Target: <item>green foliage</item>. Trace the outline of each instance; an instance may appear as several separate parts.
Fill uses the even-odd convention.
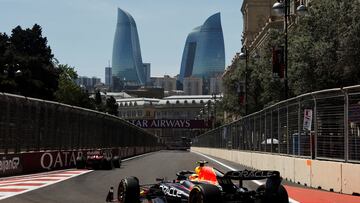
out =
[[[242,75],[244,75],[244,70],[239,68],[240,66],[240,61],[236,60],[232,65],[231,70],[232,68],[232,72],[227,74],[226,75],[223,79],[223,83],[224,91],[225,93],[221,103],[221,108],[228,112],[231,112],[237,114],[241,114],[241,106],[239,105],[238,88],[239,82],[242,81]]]
[[[360,4],[359,0],[338,1],[316,0],[311,2],[308,15],[304,17],[299,17],[294,25],[290,28],[288,33],[289,39],[288,69],[289,97],[295,96],[309,92],[325,89],[359,84],[360,78]],[[252,59],[250,56],[248,67],[248,113],[252,113],[277,102],[284,99],[284,81],[272,76],[272,48],[278,46],[284,46],[284,36],[282,30],[270,30],[266,39],[266,43],[259,50],[260,59]],[[244,76],[245,64],[240,61],[235,61],[231,66],[237,69],[233,73],[228,75],[224,79],[225,92],[223,106],[226,111],[239,115],[244,115],[244,106],[240,106],[236,98],[236,81],[244,81]]]
[[[77,74],[73,67],[66,65],[59,64],[58,68],[60,72],[59,83],[59,85],[58,89],[55,93],[55,97],[58,102],[64,103],[70,105],[77,106],[85,108],[94,109],[94,102],[91,98],[90,100],[88,93],[83,91],[74,81],[78,78]]]
[[[100,111],[104,111],[105,109],[105,108],[102,101],[101,95],[99,91],[98,90],[95,94],[95,102],[96,110]]]
[[[118,116],[118,105],[114,97],[112,96],[106,99],[106,112],[112,115]]]
[[[0,34],[0,91],[19,94],[26,96],[52,100],[54,97],[53,93],[57,90],[58,86],[59,71],[57,70],[52,62],[53,58],[50,47],[48,46],[46,37],[42,37],[42,28],[36,24],[30,29],[23,29],[19,26],[13,29],[10,37],[5,34]]]
[[[360,77],[360,71],[358,67],[360,60],[360,27],[359,23],[360,17],[360,4],[358,0],[340,1],[317,0],[313,1],[309,11],[309,15],[300,19],[294,30],[290,32],[289,59],[289,86],[295,95],[318,90],[346,86],[358,84]]]

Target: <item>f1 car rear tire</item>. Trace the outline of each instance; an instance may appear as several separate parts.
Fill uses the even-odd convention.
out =
[[[119,156],[115,156],[112,158],[113,166],[116,168],[120,168],[121,164],[121,158]]]
[[[113,163],[111,158],[104,158],[101,162],[101,168],[105,170],[112,170],[114,167]]]
[[[196,185],[191,191],[189,197],[189,203],[220,203],[221,201],[221,192],[219,188],[217,186],[209,184],[198,184],[200,185]]]
[[[264,203],[289,203],[289,199],[288,194],[286,190],[283,185],[279,185],[278,190],[275,192],[277,193],[271,192],[268,190],[267,190],[265,185],[261,185],[257,188],[257,192],[261,192],[259,191],[265,192],[265,196],[262,200],[261,202]]]
[[[140,188],[138,179],[135,177],[128,177],[126,178],[121,180],[118,187],[118,199],[120,203],[134,203],[139,202],[140,196]]]
[[[76,168],[79,169],[84,169],[86,166],[86,161],[84,157],[82,156],[78,156],[76,159]]]

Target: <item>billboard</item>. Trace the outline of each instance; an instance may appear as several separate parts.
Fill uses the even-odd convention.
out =
[[[193,129],[210,128],[211,126],[211,121],[208,122],[204,120],[198,120],[178,119],[148,119],[150,120],[142,119],[136,119],[132,120],[126,120],[129,122],[141,128],[184,128]]]

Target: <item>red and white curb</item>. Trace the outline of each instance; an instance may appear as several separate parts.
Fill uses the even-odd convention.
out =
[[[91,172],[93,170],[85,170],[69,169],[67,170],[53,171],[49,172],[33,174],[32,175],[16,176],[5,178],[0,178],[0,200],[2,200],[10,197],[28,192],[57,183],[78,176]]]

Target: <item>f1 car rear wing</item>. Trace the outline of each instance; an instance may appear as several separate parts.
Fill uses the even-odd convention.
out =
[[[274,188],[278,188],[280,184],[282,179],[280,176],[280,172],[278,171],[255,170],[254,171],[250,170],[249,170],[244,170],[240,171],[230,171],[226,173],[225,173],[223,177],[219,177],[217,178],[219,183],[225,190],[230,189],[231,191],[232,180],[238,180],[239,182],[239,187],[243,187],[243,180],[256,180],[267,179],[266,182]]]
[[[227,178],[233,180],[258,180],[270,178],[280,178],[280,173],[279,171],[275,171],[257,170],[244,170],[240,171],[230,171],[226,173],[224,173],[226,174],[222,177],[226,179]]]

